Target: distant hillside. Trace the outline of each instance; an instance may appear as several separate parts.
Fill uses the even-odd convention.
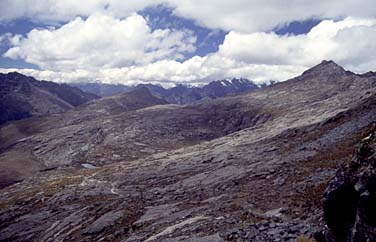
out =
[[[81,117],[94,117],[97,115],[102,116],[102,114],[110,115],[119,114],[125,112],[136,110],[156,105],[168,104],[165,100],[152,95],[149,89],[145,87],[141,87],[134,90],[124,93],[107,97],[104,97],[85,104],[75,110],[78,114],[79,112]]]
[[[248,92],[259,88],[251,81],[242,78],[238,79],[234,78],[235,79],[215,81],[201,87],[191,87],[183,85],[178,85],[172,88],[166,89],[159,85],[147,84],[140,84],[136,86],[117,85],[109,84],[91,83],[69,84],[79,88],[84,91],[92,93],[101,96],[110,96],[130,91],[142,87],[148,88],[153,95],[164,99],[168,102],[174,104],[188,104],[206,98],[213,99],[229,95]]]
[[[112,84],[92,83],[70,83],[71,86],[76,87],[80,89],[85,92],[91,93],[97,95],[101,97],[111,96],[122,93],[131,91],[131,87],[129,86],[118,84]]]
[[[14,72],[12,73],[4,74],[0,74],[0,125],[8,121],[21,119],[36,115],[43,115],[63,112],[80,105],[88,101],[89,101],[99,97],[94,94],[86,93],[79,89],[65,84],[58,84],[51,82],[37,80],[32,77],[28,77],[18,73]]]

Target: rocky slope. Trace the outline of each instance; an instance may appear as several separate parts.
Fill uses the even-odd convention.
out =
[[[242,78],[238,79],[235,78],[230,80],[213,81],[208,84],[201,87],[190,87],[183,85],[178,85],[174,87],[166,89],[159,85],[147,84],[140,84],[136,86],[115,85],[109,84],[92,83],[70,84],[79,88],[87,92],[93,93],[100,96],[110,96],[116,94],[128,92],[140,88],[148,88],[152,94],[165,100],[172,104],[187,104],[195,102],[202,99],[212,99],[252,91],[258,89],[258,86],[246,79]]]
[[[152,96],[147,88],[141,88],[132,92],[104,98],[91,101],[65,113],[41,118],[36,117],[11,123],[0,128],[0,187],[13,183],[20,180],[36,171],[52,169],[57,167],[71,164],[82,160],[90,150],[99,148],[96,146],[103,142],[104,135],[102,125],[104,125],[109,118],[119,114],[159,104],[168,104],[163,100]],[[47,158],[46,155],[50,158],[46,159],[39,159],[43,157]]]
[[[158,105],[131,111],[109,112],[99,106],[92,108],[94,114],[79,108],[63,114],[29,120],[28,124],[17,122],[0,128],[1,164],[18,154],[19,162],[36,162],[49,169],[14,185],[3,188],[0,197],[0,241],[295,241],[297,236],[304,234],[308,235],[319,229],[321,213],[321,195],[339,164],[351,157],[357,143],[372,129],[376,114],[376,87],[374,79],[347,72],[334,63],[325,61],[294,79],[246,94],[217,99],[184,106],[172,105]]]
[[[98,97],[93,94],[86,93],[77,88],[72,87],[64,84],[60,85],[52,82],[42,81],[38,81],[31,77],[29,77],[14,72],[14,73],[0,74],[0,124],[13,120],[17,120],[37,115],[42,115],[65,112],[66,111]]]
[[[126,85],[116,84],[95,83],[70,83],[71,86],[76,87],[88,93],[91,93],[101,97],[111,96],[131,91],[131,87]]]
[[[326,242],[345,241],[351,242],[376,241],[376,212],[375,208],[376,194],[376,125],[375,121],[373,133],[364,138],[359,146],[357,151],[350,163],[338,170],[335,177],[331,182],[325,192],[324,197],[324,216],[328,229],[321,233],[316,233],[316,239],[320,242]]]

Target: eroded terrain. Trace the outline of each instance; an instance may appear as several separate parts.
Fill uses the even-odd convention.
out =
[[[297,78],[247,94],[184,106],[172,105],[158,105],[139,109],[110,111],[98,100],[64,114],[16,122],[1,128],[1,166],[17,155],[19,164],[27,162],[41,165],[32,171],[46,170],[35,175],[27,174],[24,181],[4,188],[0,196],[0,241],[295,241],[298,235],[309,235],[320,227],[322,194],[338,165],[349,160],[360,140],[373,129],[376,115],[376,83],[374,77],[362,76],[347,72],[333,62],[323,62]]]

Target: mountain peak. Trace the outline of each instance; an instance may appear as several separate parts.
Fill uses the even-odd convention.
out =
[[[322,74],[326,75],[331,74],[346,74],[346,72],[344,68],[333,61],[331,60],[323,60],[321,63],[309,69],[302,74],[304,75],[313,74],[318,75]]]
[[[145,96],[149,97],[152,96],[152,95],[148,88],[144,86],[140,86],[142,87],[139,87],[129,92],[127,95],[131,95],[130,94],[137,96]]]
[[[332,64],[338,65],[332,60],[324,60],[319,64],[322,65],[334,65]]]
[[[324,68],[330,68],[335,69],[344,70],[344,68],[332,60],[324,60],[318,65],[316,66],[320,66]]]
[[[156,96],[152,94],[151,90],[148,88],[144,86],[139,86],[141,87],[136,88],[132,91],[113,96],[112,97],[123,99],[128,101],[127,102],[131,101],[133,102],[137,102],[141,101],[143,103],[147,103],[147,105],[154,104],[167,104],[167,102],[163,99]]]
[[[219,80],[210,82],[205,86],[211,86],[215,85],[227,87],[236,87],[243,86],[256,87],[256,85],[251,81],[245,78],[229,78],[227,79]]]

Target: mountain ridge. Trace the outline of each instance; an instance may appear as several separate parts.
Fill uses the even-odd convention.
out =
[[[233,78],[229,79],[213,81],[205,85],[198,87],[188,86],[181,84],[176,85],[175,87],[165,88],[159,85],[149,84],[139,84],[135,86],[129,86],[118,84],[85,83],[81,84],[69,84],[71,85],[80,88],[84,91],[93,93],[97,95],[109,96],[126,92],[139,88],[144,87],[148,88],[152,93],[154,95],[164,99],[170,103],[175,104],[189,104],[205,98],[213,99],[226,96],[227,95],[232,95],[252,91],[258,89],[258,86],[246,79],[242,78]]]
[[[73,108],[93,99],[98,98],[96,95],[86,93],[77,88],[71,87],[65,84],[58,84],[51,82],[43,81],[39,81],[32,77],[28,77],[16,72],[10,72],[12,73],[4,74],[0,73],[0,114],[1,112],[0,124],[13,120],[17,120],[33,116],[45,115],[63,112]]]

